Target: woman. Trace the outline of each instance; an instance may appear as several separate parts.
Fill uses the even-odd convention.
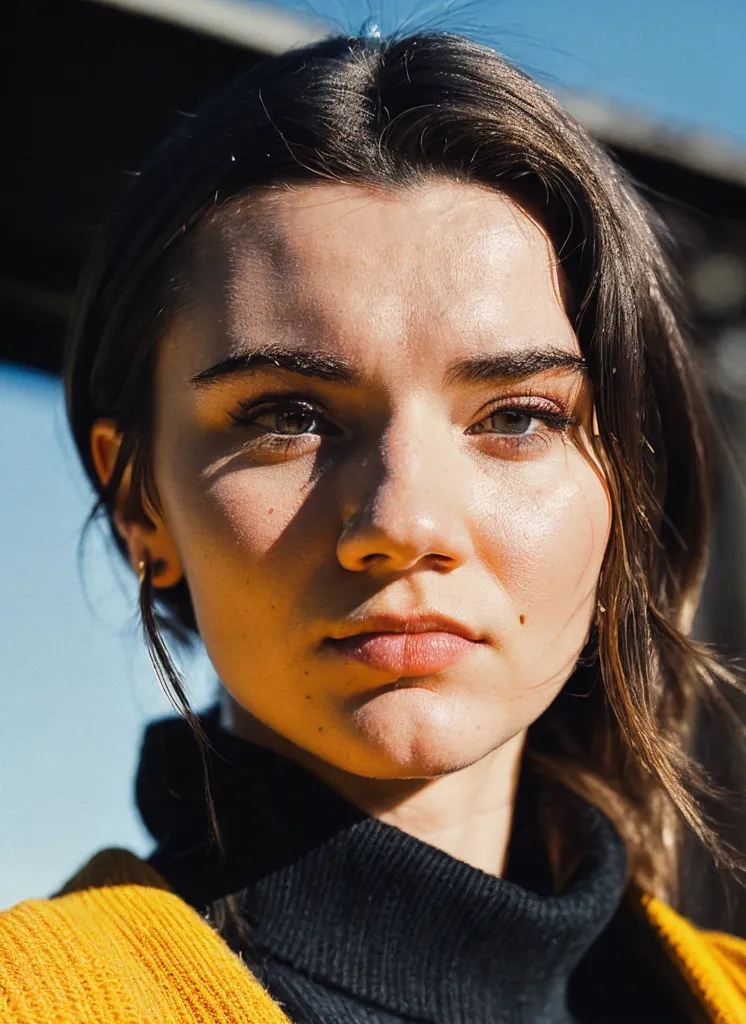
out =
[[[118,546],[140,577],[140,611],[156,671],[184,715],[148,728],[137,783],[139,808],[157,843],[148,862],[119,850],[102,851],[52,900],[21,903],[2,917],[2,1020],[296,1022],[661,1022],[746,1020],[746,943],[698,930],[672,910],[682,822],[728,865],[737,866],[701,813],[705,781],[685,753],[694,711],[730,678],[688,634],[704,564],[707,523],[707,436],[703,402],[682,332],[676,286],[661,248],[661,228],[622,173],[551,96],[489,49],[445,33],[395,39],[337,38],[263,62],[181,122],[148,163],[92,257],[72,329],[66,390],[73,434]],[[203,640],[222,685],[218,705],[197,719],[163,641],[163,629]]]

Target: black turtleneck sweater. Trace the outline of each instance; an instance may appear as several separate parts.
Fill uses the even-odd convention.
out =
[[[681,1024],[686,1020],[650,969],[644,950],[651,937],[641,935],[623,900],[626,854],[620,837],[603,813],[569,793],[586,853],[560,892],[554,892],[535,817],[541,784],[525,767],[521,775],[505,874],[498,879],[360,811],[314,775],[285,757],[235,737],[219,727],[216,707],[201,720],[215,751],[208,756],[212,796],[226,854],[211,841],[200,754],[186,723],[176,718],[155,723],[147,729],[137,781],[137,802],[144,821],[158,844],[149,861],[187,902],[213,921],[223,898],[233,895],[243,933],[227,928],[224,936],[281,1004],[294,1024],[384,1024],[414,1021],[441,1024]]]

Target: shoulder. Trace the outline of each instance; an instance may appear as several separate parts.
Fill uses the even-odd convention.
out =
[[[705,1014],[701,1019],[726,1024],[742,1024],[746,1019],[746,940],[721,932],[700,929],[661,900],[647,893],[637,892],[632,894],[631,900],[651,931],[656,937],[661,950],[669,964],[674,968]]]
[[[51,1020],[81,1024],[113,1019],[128,1024],[145,1020],[173,1024],[185,1021],[207,1024],[219,1019],[226,1024],[288,1024],[285,1016],[235,954],[196,912],[167,887],[167,883],[147,863],[126,850],[112,849],[99,852],[52,899],[24,901],[0,914],[0,1019],[17,1024],[46,1024]]]

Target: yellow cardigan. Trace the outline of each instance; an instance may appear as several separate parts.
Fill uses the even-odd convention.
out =
[[[25,901],[0,914],[0,1020],[5,1024],[289,1024],[286,1015],[215,931],[145,862],[126,850],[110,849],[98,853],[53,899]],[[720,1024],[746,1024],[746,941],[718,932],[700,931],[657,899],[641,893],[636,898],[638,908],[655,931],[689,1002],[693,1021]]]

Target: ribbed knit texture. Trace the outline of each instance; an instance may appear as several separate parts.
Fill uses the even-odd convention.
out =
[[[7,1024],[250,1024],[288,1024],[286,1017],[225,944],[190,907],[167,889],[154,871],[127,851],[104,851],[67,888],[69,893],[49,901],[26,901],[0,916],[0,1021]],[[71,891],[80,883],[87,887],[82,891]]]
[[[218,1024],[288,1024],[287,1018],[219,937],[188,906],[171,893],[146,863],[124,850],[103,850],[78,875],[65,897],[42,901],[26,901],[0,914],[0,1020],[5,1024]],[[636,901],[636,911],[658,937],[660,952],[685,983],[690,983],[691,1013],[685,1018],[696,1024],[743,1024],[746,1019],[746,941],[718,932],[701,932],[655,898],[642,894]],[[644,1007],[624,1024],[660,1024]]]
[[[205,842],[208,826],[200,763],[192,737],[178,720],[155,723],[147,731],[138,779],[138,797],[143,816],[160,845],[151,860],[185,898],[203,911],[224,894],[238,894],[243,920],[251,929],[251,942],[240,947],[297,1024],[373,1024],[414,1019],[449,1024],[567,1024],[586,1021],[568,1005],[568,987],[575,968],[618,909],[624,888],[625,852],[619,835],[600,811],[564,790],[557,796],[572,805],[586,854],[561,892],[555,895],[536,820],[541,790],[537,779],[524,769],[521,775],[505,878],[490,876],[385,823],[369,818],[310,773],[280,755],[231,736],[218,726],[216,709],[202,721],[217,755],[211,758],[211,788],[228,855],[223,859]],[[682,1020],[649,978],[637,981],[627,1005],[636,1008],[659,997],[659,1024],[679,1024]]]
[[[705,1019],[719,1024],[746,1024],[746,943],[743,939],[715,931],[700,932],[664,903],[647,894],[642,894],[640,903],[643,911],[695,998],[705,1011]]]
[[[296,862],[251,885],[243,895],[244,914],[253,923],[256,945],[306,973],[393,1013],[451,1024],[492,1024],[509,1021],[543,1024],[566,1024],[574,1019],[566,1008],[566,989],[571,971],[605,925],[620,900],[624,867],[619,848],[611,845],[603,862],[591,858],[569,888],[559,896],[542,895],[481,872],[378,821],[365,821],[337,835]]]
[[[547,893],[547,877],[531,840],[532,788],[522,780],[507,879],[495,879],[360,813],[289,761],[251,749],[232,738],[253,765],[273,766],[262,804],[254,787],[250,806],[236,801],[236,770],[246,783],[250,766],[223,762],[234,819],[227,815],[228,833],[247,842],[227,872],[197,827],[200,774],[175,760],[170,765],[187,789],[171,788],[168,798],[181,813],[158,818],[165,832],[156,859],[177,870],[168,878],[125,850],[102,851],[51,900],[23,902],[0,915],[0,1021],[4,1024],[342,1024],[398,1024],[403,1021],[553,1021],[569,1010],[550,995],[584,946],[592,946],[570,980],[577,997],[595,986],[593,1001],[584,1000],[583,1024],[662,1024],[670,1021],[721,1024],[746,1023],[746,942],[729,935],[700,931],[656,899],[628,887],[621,908],[629,906],[628,928],[619,947],[604,923],[618,898],[618,848],[609,824],[586,805],[587,856],[561,894]],[[238,890],[247,922],[253,927],[252,972],[172,886],[178,872],[195,906]],[[639,976],[651,968],[666,980],[664,995],[639,985]],[[298,824],[277,784],[294,786]],[[146,816],[155,811],[164,795],[150,790]],[[421,855],[428,857],[426,878],[420,877]],[[256,977],[266,977],[275,1002]],[[538,949],[539,967],[525,959]],[[192,872],[197,862],[210,869],[202,874]],[[230,888],[241,877],[243,889]]]

